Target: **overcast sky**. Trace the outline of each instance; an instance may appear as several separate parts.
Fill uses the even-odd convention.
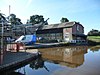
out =
[[[29,20],[30,16],[38,14],[39,15],[43,15],[45,19],[50,18],[48,22],[50,23],[48,24],[52,24],[59,23],[61,18],[64,17],[68,18],[70,22],[71,21],[75,21],[79,22],[83,25],[85,30],[85,34],[92,29],[95,29],[100,30],[100,0],[0,0],[0,10],[1,10],[0,12],[5,14],[7,17],[9,14],[9,5],[11,6],[11,10],[10,13],[12,13],[16,14],[17,17],[21,19],[23,23],[27,23],[26,22],[28,18]]]

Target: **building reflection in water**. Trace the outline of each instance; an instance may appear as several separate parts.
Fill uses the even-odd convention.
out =
[[[84,60],[84,54],[87,53],[87,49],[89,49],[85,46],[83,46],[79,47],[81,46],[78,46],[74,47],[61,47],[51,48],[39,49],[39,50],[42,54],[42,58],[45,59],[50,62],[57,63],[61,65],[62,65],[73,68],[77,67],[83,64]]]
[[[0,65],[2,65],[3,61],[3,56],[5,55],[1,54],[0,55]]]

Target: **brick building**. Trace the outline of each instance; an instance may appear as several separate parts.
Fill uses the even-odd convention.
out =
[[[38,30],[36,32],[37,37],[41,37],[46,39],[47,40],[54,40],[61,41],[76,42],[81,41],[81,42],[86,40],[86,35],[84,35],[84,27],[79,23],[74,21],[72,22],[68,22],[56,24],[45,25],[40,28],[38,28]]]
[[[43,38],[41,40],[45,42],[55,40],[55,41],[59,41],[74,42],[80,42],[81,40],[81,42],[86,40],[86,35],[84,35],[84,27],[79,23],[74,21],[72,22],[68,22],[55,24],[45,25],[43,25],[43,23],[32,25],[33,24],[28,24],[16,25],[18,26],[14,29],[17,29],[12,31],[18,35],[19,33],[21,37],[21,35],[36,34],[38,40],[41,41],[38,39]]]

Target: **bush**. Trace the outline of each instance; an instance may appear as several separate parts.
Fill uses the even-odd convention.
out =
[[[92,29],[89,33],[88,31],[88,36],[100,36],[100,31],[98,30],[96,30]]]

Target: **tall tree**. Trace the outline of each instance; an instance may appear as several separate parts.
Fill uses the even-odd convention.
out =
[[[43,16],[41,15],[33,15],[31,16],[30,17],[30,23],[34,24],[32,25],[37,24],[43,22],[44,23],[45,22]],[[49,24],[47,22],[44,24]]]
[[[14,14],[10,14],[9,19],[10,23],[12,24],[16,24],[16,15]]]
[[[68,22],[70,21],[66,18],[62,17],[62,19],[60,21],[61,23]]]
[[[0,13],[0,23],[2,19],[5,20],[7,19],[5,18],[4,14]]]
[[[21,19],[20,18],[16,18],[16,22],[18,25],[22,24]]]
[[[13,24],[16,25],[22,24],[21,19],[15,17],[17,16],[14,14],[10,14],[9,19],[10,22],[13,26]]]

